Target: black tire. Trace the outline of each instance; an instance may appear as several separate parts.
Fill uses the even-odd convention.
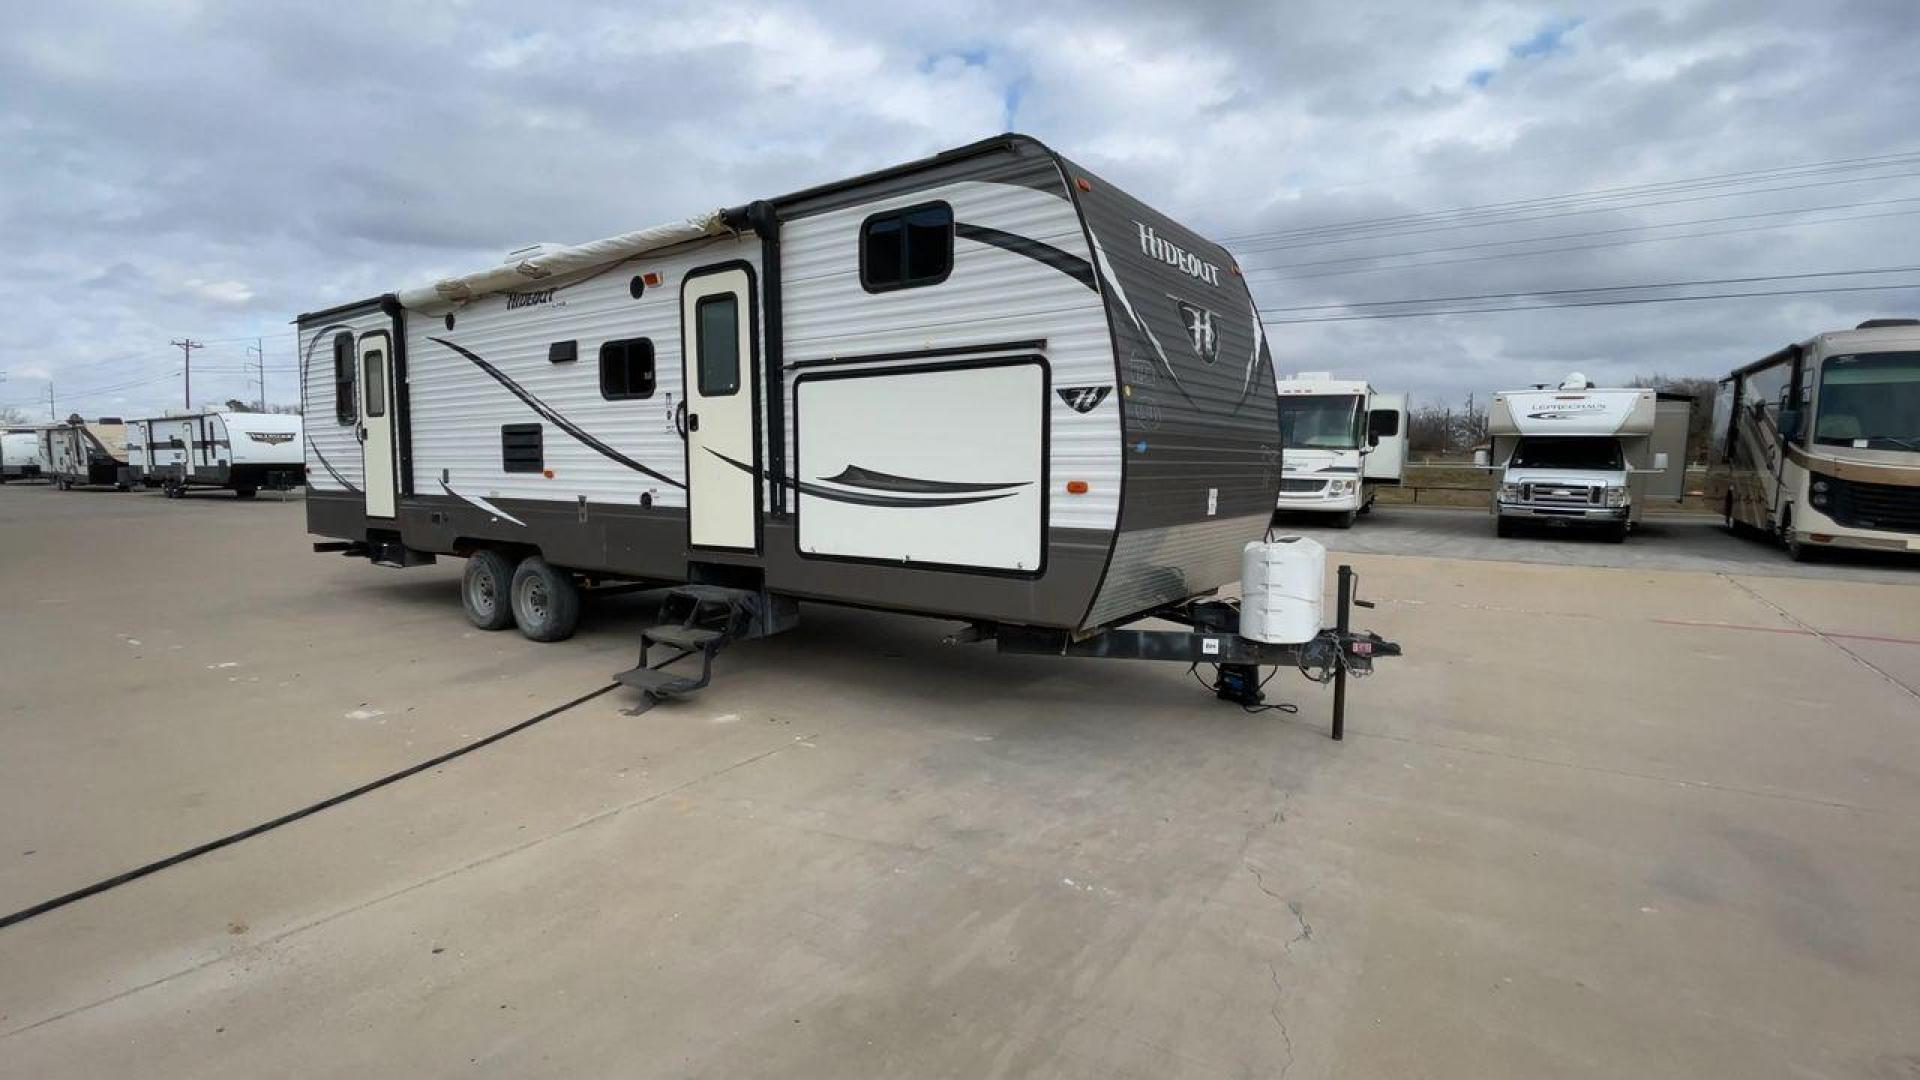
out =
[[[511,602],[513,618],[524,636],[533,641],[550,642],[564,640],[573,634],[577,626],[580,607],[579,591],[571,575],[553,567],[542,558],[534,556],[522,561],[512,575]]]
[[[1515,533],[1515,524],[1508,518],[1496,516],[1496,538],[1512,538]]]
[[[1334,527],[1340,529],[1350,529],[1355,523],[1358,514],[1358,510],[1351,510],[1338,515],[1333,522]]]
[[[462,604],[467,618],[476,628],[487,631],[505,630],[514,624],[515,618],[509,597],[514,579],[515,567],[514,562],[496,551],[482,550],[469,557],[462,577],[461,590]]]
[[[1795,537],[1792,526],[1791,511],[1781,519],[1779,538],[1790,560],[1799,563],[1807,563],[1816,560],[1818,553],[1814,546],[1799,540]]]
[[[234,489],[235,498],[243,500],[252,499],[256,497],[258,489],[251,487],[243,487]]]
[[[1607,528],[1603,538],[1610,543],[1622,543],[1628,538],[1631,528],[1629,522],[1620,522]]]

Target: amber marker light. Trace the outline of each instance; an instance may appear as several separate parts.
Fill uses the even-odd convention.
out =
[[[1079,495],[1088,493],[1089,489],[1089,484],[1083,480],[1069,480],[1066,485],[1066,491],[1070,494]]]

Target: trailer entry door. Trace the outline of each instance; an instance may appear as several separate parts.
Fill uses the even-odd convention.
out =
[[[369,518],[393,518],[395,514],[395,478],[390,383],[390,336],[383,331],[363,334],[358,343],[359,440],[362,445],[366,508],[365,513]]]
[[[740,263],[694,271],[685,281],[682,296],[683,370],[687,407],[686,432],[690,547],[758,550],[758,454],[755,417],[757,393],[753,282],[751,272]]]

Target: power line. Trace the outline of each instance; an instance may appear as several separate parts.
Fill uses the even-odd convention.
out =
[[[1555,195],[1451,208],[1443,210],[1417,212],[1250,233],[1222,238],[1228,243],[1265,238],[1299,238],[1348,231],[1369,230],[1413,224],[1459,216],[1528,212],[1556,204],[1619,200],[1710,187],[1720,187],[1790,178],[1788,174],[1808,175],[1907,164],[1920,159],[1920,151],[1907,151],[1864,158],[1842,159],[1668,181],[1589,190]]]
[[[1581,288],[1418,298],[1413,299],[1299,306],[1267,309],[1280,312],[1363,308],[1476,301],[1483,300],[1646,290],[1660,288],[1677,288],[1852,276],[1920,272],[1920,266],[1877,268],[1729,278],[1605,286]]]
[[[1509,215],[1485,220],[1471,220],[1422,228],[1397,228],[1373,230],[1325,239],[1306,239],[1297,243],[1290,238],[1250,245],[1238,245],[1241,250],[1287,250],[1377,239],[1527,223],[1600,213],[1609,213],[1756,195],[1813,189],[1840,185],[1897,180],[1920,176],[1920,172],[1905,172],[1877,176],[1827,180],[1811,183],[1696,195],[1670,199],[1643,200],[1615,205],[1563,210],[1526,216]]]
[[[1399,266],[1363,267],[1275,278],[1274,281],[1299,281],[1391,271],[1409,271],[1499,259],[1518,259],[1543,255],[1596,250],[1678,240],[1715,237],[1762,231],[1872,220],[1913,215],[1920,209],[1831,218],[1800,222],[1787,222],[1655,237],[1617,240],[1590,244],[1571,245],[1518,252],[1502,252]]]
[[[1920,196],[1867,201],[1685,220],[1608,229],[1553,234],[1524,238],[1359,255],[1247,268],[1243,267],[1243,275],[1287,269],[1306,268],[1340,264],[1510,246],[1566,239],[1577,239],[1706,224],[1920,202]]]
[[[66,391],[69,397],[85,399],[109,393],[113,393],[168,380],[181,373],[172,371],[164,373],[118,384],[83,389],[76,391]],[[28,401],[19,401],[0,404],[0,407],[21,407],[38,404],[39,398]],[[48,384],[53,385],[50,378]]]
[[[1263,319],[1263,325],[1271,326],[1443,316],[1450,315],[1618,306],[1744,298],[1891,291],[1920,290],[1920,282],[1893,285],[1757,291],[1670,297],[1640,298],[1427,311],[1375,313],[1268,321]]]

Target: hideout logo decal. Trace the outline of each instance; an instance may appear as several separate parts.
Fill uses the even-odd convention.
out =
[[[1176,305],[1190,343],[1201,360],[1212,365],[1218,358],[1219,344],[1216,316],[1212,311],[1176,298]]]
[[[1086,414],[1096,408],[1105,400],[1112,390],[1112,386],[1089,386],[1085,387],[1063,387],[1056,390],[1062,400],[1077,413]]]
[[[267,433],[251,432],[247,434],[252,441],[270,445],[277,445],[292,441],[294,435],[290,432]]]

